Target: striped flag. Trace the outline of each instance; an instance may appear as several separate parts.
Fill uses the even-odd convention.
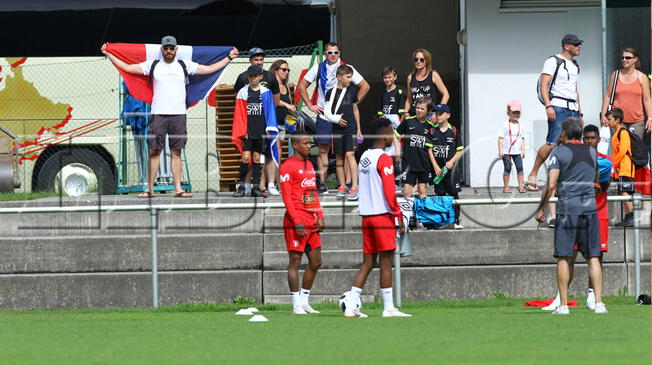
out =
[[[107,43],[107,51],[128,64],[142,63],[148,60],[163,60],[160,44],[111,43]],[[209,65],[226,58],[233,47],[207,46],[189,46],[179,45],[176,56],[178,60],[189,60],[204,65]],[[186,87],[186,106],[191,107],[206,97],[214,88],[223,69],[209,75],[189,75],[189,83]],[[126,84],[132,96],[141,101],[152,104],[153,88],[148,76],[131,74],[118,69]]]

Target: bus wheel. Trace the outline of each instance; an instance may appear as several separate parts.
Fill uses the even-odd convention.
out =
[[[40,170],[36,187],[38,191],[55,191],[70,196],[78,196],[92,194],[110,195],[116,192],[116,183],[114,175],[107,161],[96,152],[87,148],[71,148],[55,152],[45,161]]]

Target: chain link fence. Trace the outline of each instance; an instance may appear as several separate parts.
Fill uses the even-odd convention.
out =
[[[2,160],[4,155],[13,155],[16,151],[9,138],[0,138],[0,179],[14,178],[20,182],[19,192],[62,190],[67,195],[128,193],[145,190],[147,146],[144,136],[149,118],[148,110],[123,112],[125,92],[117,70],[106,58],[99,57],[71,58],[0,58],[0,126],[18,137],[18,151],[15,159]],[[217,151],[218,140],[230,141],[230,133],[219,134],[216,127],[215,94],[207,98],[188,110],[187,119],[188,142],[183,154],[183,187],[197,191],[219,190],[220,160]],[[265,70],[277,59],[286,59],[291,70],[289,83],[297,84],[301,70],[309,68],[316,44],[295,47],[266,50]],[[218,84],[232,85],[239,74],[249,66],[248,53],[243,53],[221,73]],[[163,157],[156,190],[171,190],[172,184],[169,160]],[[139,123],[128,118],[143,118]],[[0,127],[0,137],[5,135]]]

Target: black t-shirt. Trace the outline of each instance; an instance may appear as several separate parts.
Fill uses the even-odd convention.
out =
[[[285,120],[285,118],[288,112],[288,109],[284,106],[280,105],[276,107],[277,123],[280,126],[284,126]],[[287,88],[287,93],[285,94],[280,93],[280,100],[284,102],[289,104],[293,104],[292,102],[289,88]]]
[[[263,77],[260,83],[261,85],[266,87],[275,95],[279,94],[280,91],[277,79],[273,74],[266,70],[263,70]],[[248,75],[244,72],[238,76],[234,86],[236,93],[243,87],[249,83]]]
[[[263,111],[260,89],[258,90],[253,90],[248,86],[247,107],[247,134],[249,139],[262,139],[265,134],[265,130],[266,124]]]
[[[448,129],[442,133],[438,125],[432,128],[431,133],[431,144],[437,165],[441,168],[443,168],[446,162],[452,158],[458,150],[463,150],[459,130],[454,129],[452,125],[448,124]]]
[[[393,90],[388,92],[386,89],[382,90],[382,91],[379,97],[378,112],[379,115],[390,114],[402,114],[405,106],[406,95],[401,88],[395,87]]]
[[[432,100],[433,105],[439,105],[441,98],[439,91],[435,85],[432,80],[433,76],[432,70],[425,79],[421,81],[418,81],[414,72],[411,76],[411,81],[409,87],[411,91],[412,99],[412,104],[409,113],[411,115],[415,115],[416,100],[424,96],[429,96]]]
[[[357,125],[354,113],[353,104],[357,102],[357,88],[351,86],[348,87],[338,110],[336,112],[335,108],[338,100],[343,89],[337,88],[329,89],[326,93],[326,101],[330,100],[331,93],[335,90],[335,92],[331,113],[336,114],[342,114],[342,117],[348,124],[344,127],[334,124],[332,128],[333,134],[344,135],[355,135],[357,132]]]
[[[430,172],[432,168],[427,151],[427,144],[431,144],[430,135],[430,131],[431,125],[426,122],[421,122],[415,117],[410,117],[401,122],[396,129],[396,133],[403,138],[402,157],[404,171],[407,169],[413,172]]]

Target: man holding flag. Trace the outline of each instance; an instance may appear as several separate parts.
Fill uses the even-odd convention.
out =
[[[191,193],[181,190],[181,151],[186,145],[187,140],[186,121],[186,109],[202,100],[213,88],[221,72],[238,54],[238,49],[231,47],[194,47],[186,46],[178,47],[176,39],[172,36],[164,36],[160,47],[153,45],[116,43],[104,44],[101,50],[118,69],[124,79],[131,94],[137,99],[151,104],[152,117],[148,129],[149,152],[148,187],[139,197],[144,198],[153,197],[154,182],[158,171],[161,150],[165,147],[165,136],[169,135],[169,142],[175,197],[192,197]]]

